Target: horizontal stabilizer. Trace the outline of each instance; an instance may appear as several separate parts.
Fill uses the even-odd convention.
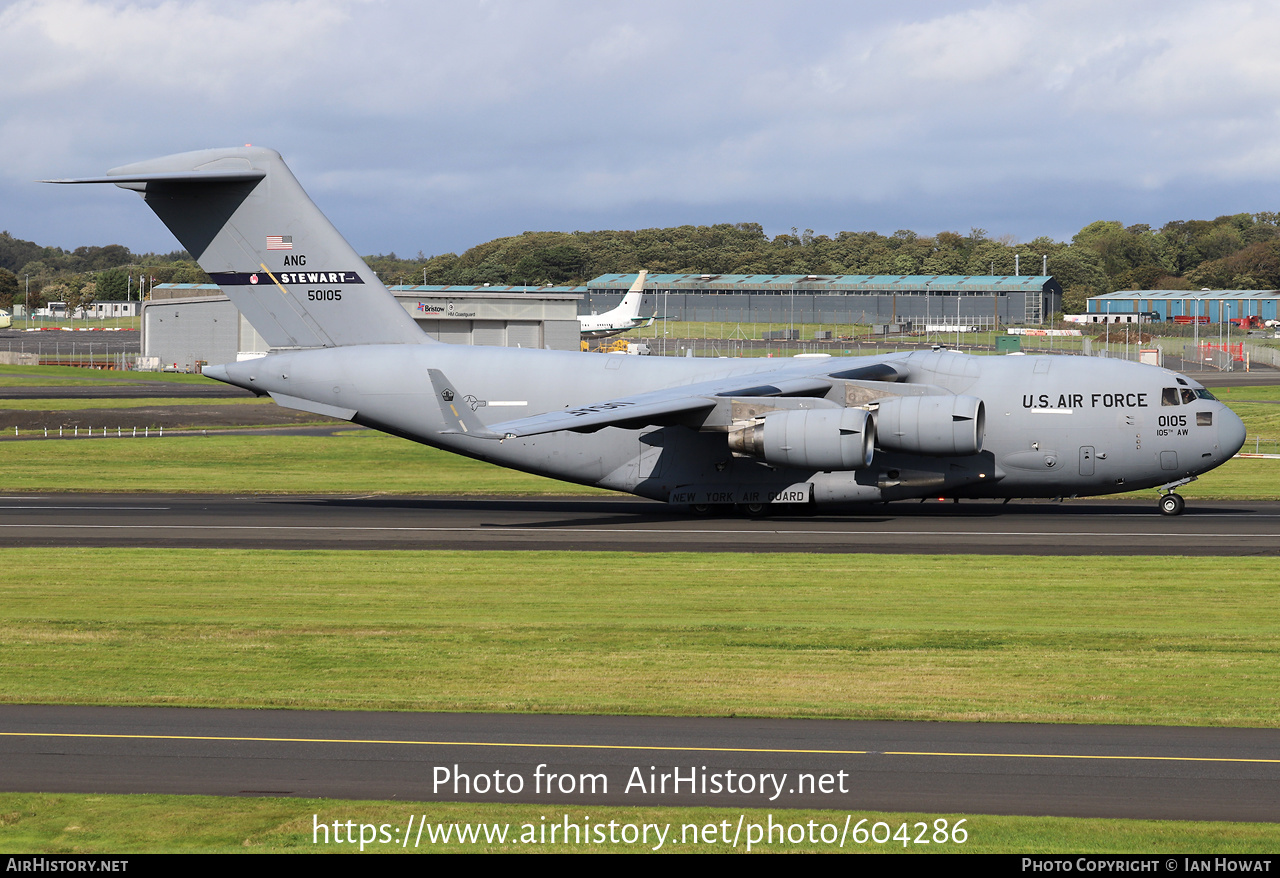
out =
[[[351,421],[356,415],[356,410],[330,405],[274,392],[270,392],[272,399],[280,406],[347,421]]]
[[[40,182],[60,184],[99,184],[108,183],[144,192],[146,187],[128,184],[218,183],[258,181],[266,177],[266,171],[258,169],[247,169],[234,171],[216,171],[161,172],[146,174],[125,174],[96,177],[45,180]]]

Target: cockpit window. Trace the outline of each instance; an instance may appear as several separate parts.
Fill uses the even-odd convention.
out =
[[[1190,389],[1181,389],[1181,399],[1182,403],[1187,404],[1194,402],[1197,397],[1195,392]]]
[[[1201,388],[1196,390],[1196,395],[1198,398],[1210,400],[1216,400],[1216,397],[1211,394],[1207,389]]]
[[[1175,406],[1180,404],[1178,389],[1173,387],[1167,387],[1162,389],[1162,406]]]

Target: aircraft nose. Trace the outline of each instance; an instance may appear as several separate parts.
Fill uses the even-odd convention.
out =
[[[202,370],[202,374],[207,377],[223,382],[230,383],[226,365],[205,365]]]
[[[1224,459],[1232,456],[1240,450],[1246,440],[1246,430],[1242,420],[1231,410],[1224,406],[1218,420],[1219,446],[1224,454]]]

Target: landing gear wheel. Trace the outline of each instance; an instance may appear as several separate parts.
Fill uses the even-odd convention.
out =
[[[1176,516],[1183,512],[1185,505],[1184,499],[1179,495],[1175,493],[1170,493],[1163,496],[1159,502],[1160,513],[1167,516]]]
[[[738,505],[739,512],[744,515],[751,518],[762,518],[768,515],[770,510],[768,504],[762,503],[747,503]]]

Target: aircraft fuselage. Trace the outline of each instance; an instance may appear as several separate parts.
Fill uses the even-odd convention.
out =
[[[445,345],[383,345],[282,353],[225,367],[224,380],[273,395],[285,406],[309,399],[354,422],[479,459],[559,479],[635,493],[658,500],[691,505],[882,501],[920,497],[1047,497],[1106,494],[1173,484],[1206,472],[1232,456],[1244,441],[1244,428],[1238,417],[1194,382],[1166,369],[1120,361],[1061,356],[975,357],[949,351],[813,360],[639,358]],[[977,454],[941,456],[877,449],[869,467],[837,471],[778,465],[732,452],[726,440],[729,427],[693,421],[629,429],[618,427],[496,440],[449,430],[427,370],[439,370],[452,381],[452,393],[485,427],[596,400],[593,410],[656,387],[672,388],[739,377],[744,388],[798,377],[823,376],[885,362],[905,372],[901,384],[834,380],[826,400],[875,410],[887,391],[921,387],[979,398],[985,406],[985,431]]]

